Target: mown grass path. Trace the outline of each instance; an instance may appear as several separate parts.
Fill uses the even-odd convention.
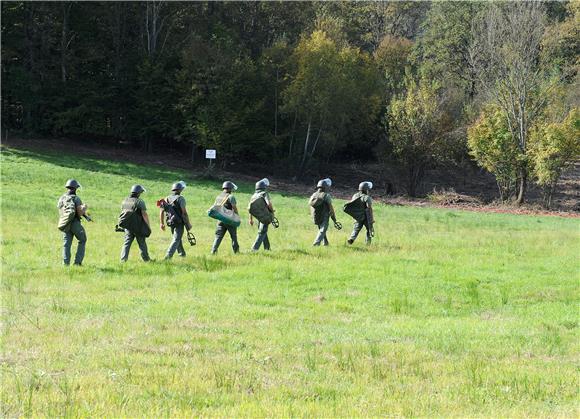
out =
[[[576,219],[490,214],[377,205],[376,241],[368,249],[361,241],[349,248],[345,243],[351,223],[344,214],[339,217],[346,229],[330,233],[331,248],[311,248],[316,231],[310,220],[306,198],[272,193],[282,227],[271,232],[272,253],[249,254],[248,250],[257,230],[244,224],[239,231],[242,254],[233,256],[226,237],[217,257],[209,256],[215,223],[204,215],[219,190],[221,182],[196,181],[183,172],[62,155],[4,149],[2,153],[2,307],[1,412],[3,416],[178,416],[209,415],[232,416],[518,416],[571,417],[578,413],[578,306],[580,221]],[[148,191],[143,197],[156,220],[155,200],[167,194],[170,183],[184,178],[188,183],[185,195],[199,245],[187,248],[188,257],[160,263],[170,236],[156,229],[149,241],[150,253],[159,262],[142,264],[135,242],[128,264],[118,263],[122,235],[113,231],[120,204],[133,182],[143,184]],[[83,185],[80,195],[89,206],[96,222],[84,225],[88,233],[87,256],[83,268],[61,267],[61,236],[56,227],[56,202],[67,178],[76,177]],[[237,196],[241,208],[246,208],[252,185],[242,185]]]

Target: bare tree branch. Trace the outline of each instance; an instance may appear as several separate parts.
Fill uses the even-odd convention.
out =
[[[469,52],[470,63],[482,91],[503,110],[514,142],[518,145],[522,158],[519,173],[518,203],[524,202],[527,174],[526,160],[527,154],[529,132],[545,103],[549,92],[554,86],[547,73],[540,65],[540,56],[541,44],[545,28],[545,12],[543,3],[536,1],[524,2],[494,3],[489,5],[486,13],[476,18],[472,23],[473,42]]]

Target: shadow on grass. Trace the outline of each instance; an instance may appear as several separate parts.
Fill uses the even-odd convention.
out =
[[[96,267],[94,268],[95,272],[108,273],[123,273],[125,270],[123,266],[113,266],[109,267]]]
[[[215,188],[218,180],[209,179],[205,176],[201,175],[195,175],[184,170],[170,168],[164,169],[152,165],[128,163],[88,157],[71,154],[65,154],[48,151],[44,152],[16,149],[10,149],[2,146],[2,156],[12,156],[37,160],[47,163],[66,168],[91,171],[123,176],[133,177],[145,180],[159,182],[173,182],[177,180],[194,181],[197,185],[210,188]],[[239,192],[249,193],[254,190],[248,186],[241,187]]]
[[[228,264],[223,260],[210,256],[197,256],[193,258],[192,264],[196,270],[208,272],[212,272],[224,269],[228,267]]]
[[[258,253],[261,257],[277,260],[295,261],[303,257],[311,257],[319,259],[322,258],[330,257],[330,255],[323,252],[318,253],[307,250],[300,248],[292,248],[290,249],[284,249],[278,252],[267,252],[263,251]]]
[[[371,246],[367,246],[365,245],[364,247],[351,245],[345,245],[344,247],[351,250],[351,251],[365,253],[373,252],[373,248]]]

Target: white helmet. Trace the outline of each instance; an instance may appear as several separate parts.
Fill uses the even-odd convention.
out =
[[[229,181],[224,181],[222,185],[222,189],[228,189],[234,191],[235,191],[239,188],[233,182]]]
[[[259,190],[268,188],[270,184],[269,180],[266,178],[264,178],[257,182],[256,181],[255,188],[257,190]]]
[[[367,192],[373,188],[373,183],[369,181],[364,181],[359,184],[358,190],[360,191]]]
[[[172,191],[181,191],[185,189],[186,188],[186,184],[184,181],[180,181],[175,183],[172,185]]]
[[[319,180],[317,184],[317,188],[321,188],[326,189],[324,188],[329,188],[332,186],[332,182],[330,178],[324,178],[326,179]]]

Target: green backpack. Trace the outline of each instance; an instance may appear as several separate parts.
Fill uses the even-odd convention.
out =
[[[137,207],[140,198],[128,197],[123,201],[121,214],[119,215],[118,226],[129,231],[138,236],[150,237],[151,229],[145,222],[140,211]]]
[[[314,208],[316,209],[322,207],[323,203],[324,204],[326,193],[322,191],[315,191],[309,200],[309,205]]]
[[[311,216],[312,214],[314,224],[318,225],[322,223],[325,206],[325,201],[326,193],[322,191],[315,191],[309,200],[309,204],[311,208]]]
[[[74,201],[76,195],[65,195],[61,200],[59,204],[59,213],[58,230],[65,232],[70,230],[70,226],[76,215],[76,205]]]
[[[256,218],[259,222],[266,225],[272,223],[274,216],[272,212],[271,213],[269,209],[263,194],[259,193],[255,193],[252,197],[248,209],[251,215]]]

